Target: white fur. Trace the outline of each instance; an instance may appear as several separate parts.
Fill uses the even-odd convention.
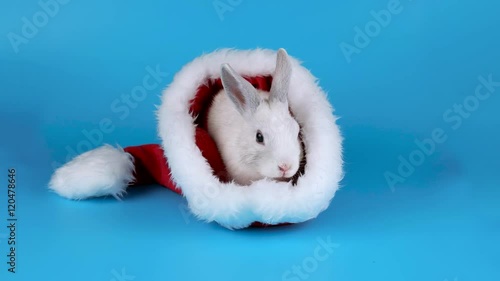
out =
[[[224,184],[212,175],[212,170],[195,144],[194,118],[189,111],[190,100],[194,97],[197,88],[208,78],[219,78],[221,64],[228,63],[238,74],[251,76],[272,74],[275,68],[276,52],[264,49],[246,50],[237,50],[223,49],[202,56],[183,67],[163,94],[162,103],[158,111],[159,133],[165,153],[170,165],[172,178],[182,189],[191,210],[197,217],[208,222],[215,221],[228,228],[243,228],[255,221],[273,224],[286,222],[297,223],[311,219],[327,208],[337,189],[343,175],[342,164],[342,138],[331,106],[325,94],[317,84],[316,78],[295,59],[291,58],[293,69],[288,97],[290,106],[296,118],[302,127],[307,159],[305,174],[299,178],[296,187],[287,182],[281,182],[265,179],[256,181],[248,186],[242,186],[235,183]]]
[[[111,195],[118,199],[123,195],[128,184],[133,181],[134,164],[132,156],[121,149],[118,149],[108,145],[105,145],[96,149],[88,151],[78,156],[55,171],[49,183],[49,188],[64,197],[71,199],[84,199],[89,197],[93,197]]]
[[[291,168],[287,172],[285,177],[289,178],[295,175],[299,168],[301,156],[301,147],[298,139],[299,127],[297,123],[290,115],[288,108],[285,104],[261,102],[255,113],[250,113],[244,118],[237,110],[223,89],[215,98],[208,113],[208,131],[217,145],[229,175],[237,184],[248,185],[253,181],[259,180],[265,177],[272,178],[279,178],[284,177],[279,169],[279,164],[284,163],[289,164]],[[264,136],[264,146],[256,142],[256,133],[259,129]]]
[[[273,76],[273,84],[270,92],[264,92],[256,89],[228,65],[224,65],[221,69],[222,82],[224,89],[214,98],[208,114],[208,132],[214,140],[221,154],[230,178],[240,185],[248,185],[255,181],[265,178],[290,178],[295,175],[299,168],[301,156],[301,147],[299,139],[299,126],[294,118],[290,115],[287,98],[289,86],[289,78],[291,74],[291,68],[286,52],[281,49],[275,72]],[[284,174],[280,169],[279,165],[289,165],[289,170]],[[263,143],[259,143],[255,140],[258,131],[263,137]]]

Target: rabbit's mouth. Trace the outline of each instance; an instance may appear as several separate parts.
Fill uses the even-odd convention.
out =
[[[286,182],[291,180],[293,178],[289,177],[276,177],[278,178],[274,178],[274,180],[282,182]]]

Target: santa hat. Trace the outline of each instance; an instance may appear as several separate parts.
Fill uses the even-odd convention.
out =
[[[150,144],[128,147],[122,149],[106,145],[81,154],[54,172],[48,187],[65,198],[76,199],[109,195],[119,198],[123,196],[128,186],[137,185],[159,184],[185,197],[190,210],[197,218],[209,222],[215,221],[225,227],[233,229],[258,226],[303,222],[314,218],[328,207],[338,187],[343,174],[342,165],[342,140],[332,108],[325,94],[317,84],[316,78],[295,59],[291,57],[292,71],[288,96],[290,109],[302,128],[302,137],[306,158],[305,164],[295,179],[289,182],[280,182],[270,179],[263,179],[242,187],[228,179],[224,164],[215,144],[206,129],[207,111],[215,94],[221,90],[220,65],[226,62],[258,89],[269,91],[276,60],[276,52],[264,49],[246,50],[222,49],[199,57],[182,68],[164,91],[158,113],[158,128],[161,144]]]

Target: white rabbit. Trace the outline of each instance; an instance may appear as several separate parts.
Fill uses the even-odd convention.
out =
[[[299,136],[300,130],[299,124],[290,114],[288,102],[288,91],[292,68],[288,55],[284,49],[279,49],[277,53],[276,65],[271,88],[269,92],[257,90],[246,80],[232,69],[230,65],[224,63],[221,68],[221,78],[224,89],[216,95],[208,113],[208,132],[214,140],[220,152],[230,179],[241,185],[249,185],[254,181],[266,178],[278,180],[289,180],[297,174],[303,155],[301,143]]]

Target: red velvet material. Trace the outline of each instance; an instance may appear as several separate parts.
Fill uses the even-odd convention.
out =
[[[135,180],[132,185],[145,185],[157,183],[179,194],[182,194],[181,189],[177,187],[170,177],[170,169],[165,157],[161,146],[157,144],[147,144],[145,145],[133,146],[124,148],[124,150],[132,155],[134,159],[135,172],[134,174]]]
[[[228,182],[228,176],[223,161],[215,143],[208,133],[207,128],[207,118],[208,110],[214,97],[222,88],[222,84],[220,79],[207,81],[204,85],[199,87],[196,96],[191,102],[190,109],[192,116],[199,115],[195,121],[196,126],[195,137],[196,144],[211,167],[215,175],[223,182]],[[124,150],[133,156],[135,165],[135,182],[131,185],[145,185],[157,183],[179,194],[182,194],[182,187],[178,187],[172,180],[170,176],[170,170],[168,162],[164,155],[162,147],[158,144],[148,144],[136,146],[126,147]],[[255,88],[266,91],[270,90],[272,80],[272,76],[260,76],[258,77],[245,77]],[[271,225],[256,222],[251,225],[253,227],[266,227]]]
[[[132,185],[145,185],[157,183],[179,194],[182,194],[182,189],[173,182],[170,176],[170,168],[168,162],[165,157],[162,147],[158,144],[147,144],[136,146],[126,147],[124,150],[132,155],[134,159],[135,172],[134,174],[135,180]],[[223,161],[218,151],[215,143],[206,131],[200,128],[196,128],[196,144],[214,171],[214,174],[218,176],[223,182],[227,182],[227,176]]]

